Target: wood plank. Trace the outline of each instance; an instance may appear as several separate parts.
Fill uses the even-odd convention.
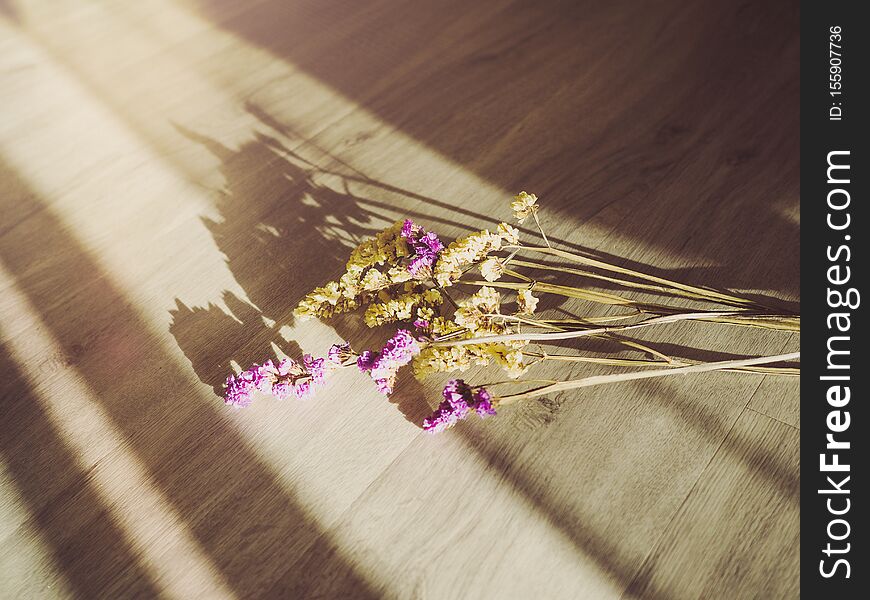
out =
[[[312,403],[259,402],[248,411],[229,412],[218,399],[227,372],[276,351],[321,353],[341,338],[371,348],[385,337],[349,317],[326,323],[296,323],[291,308],[308,289],[339,273],[350,246],[399,217],[411,216],[449,239],[508,218],[510,196],[523,188],[540,194],[548,236],[557,245],[695,284],[730,287],[791,307],[799,301],[798,8],[791,1],[738,6],[715,2],[613,3],[409,2],[157,1],[145,4],[38,1],[5,3],[0,11],[0,311],[4,366],[2,441],[0,595],[189,597],[190,588],[241,597],[647,597],[783,595],[795,589],[796,496],[797,381],[745,374],[715,374],[584,391],[508,408],[487,422],[470,421],[439,437],[424,436],[418,424],[436,401],[443,377],[420,384],[408,376],[388,402],[359,373],[341,372]],[[679,357],[701,360],[792,350],[798,336],[708,324],[680,324],[639,336]],[[549,378],[612,372],[614,368],[541,365],[532,374]],[[581,302],[546,298],[540,306],[554,310],[591,310]],[[747,543],[755,525],[768,532],[763,543]],[[494,376],[479,369],[466,373],[470,381]],[[168,515],[144,535],[152,515]]]
[[[800,543],[799,430],[747,409],[742,415],[675,517],[668,531],[633,581],[625,597],[649,597],[661,590],[670,598],[733,597],[796,598],[799,594],[798,558]]]

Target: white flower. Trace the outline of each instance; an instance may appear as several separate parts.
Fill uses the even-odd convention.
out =
[[[479,264],[479,269],[484,279],[490,282],[498,280],[504,271],[504,266],[497,258],[489,258]]]
[[[525,373],[529,369],[528,365],[524,364],[524,355],[520,349],[512,349],[502,344],[489,344],[488,347],[491,355],[499,366],[501,366],[511,379],[516,379]]]
[[[515,245],[519,243],[519,230],[506,223],[502,222],[497,226],[497,233],[506,243]]]
[[[516,195],[511,205],[515,217],[519,223],[523,223],[526,218],[537,211],[538,207],[536,203],[537,201],[537,196],[523,191]]]
[[[522,314],[529,315],[533,314],[539,301],[539,299],[533,296],[531,290],[527,289],[523,289],[518,292],[517,301],[518,309],[517,314]]]
[[[390,281],[382,272],[375,268],[370,268],[362,279],[361,284],[364,290],[371,291],[385,287],[390,284]]]

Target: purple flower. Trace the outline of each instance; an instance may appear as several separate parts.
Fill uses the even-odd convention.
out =
[[[230,375],[227,379],[225,397],[226,404],[238,407],[250,406],[255,390],[270,394],[282,401],[292,396],[301,399],[310,395],[316,387],[323,383],[329,370],[333,365],[324,358],[316,358],[309,354],[305,354],[301,364],[289,358],[282,359],[277,366],[270,359],[261,365],[256,364],[236,375]]]
[[[479,388],[474,395],[474,409],[481,418],[487,418],[485,417],[496,415],[496,412],[492,404],[492,398],[490,393],[484,388]]]
[[[295,393],[295,391],[291,384],[286,382],[282,382],[272,385],[272,394],[276,399],[281,400],[285,400]]]
[[[401,236],[405,239],[410,241],[413,236],[421,229],[420,227],[415,225],[411,219],[406,219],[403,223],[401,231]]]
[[[299,366],[296,362],[289,358],[283,358],[279,363],[277,368],[278,374],[282,376],[286,376],[294,373],[298,373],[300,370]]]
[[[390,395],[394,387],[398,370],[411,361],[414,356],[420,352],[419,344],[409,331],[402,329],[386,342],[380,352],[364,351],[357,360],[357,365],[360,370],[368,373],[375,382],[379,391],[385,395]]]
[[[445,248],[436,234],[432,232],[427,232],[420,226],[416,225],[409,219],[404,221],[401,234],[413,250],[413,254],[407,268],[409,273],[416,278],[423,278],[428,277],[439,253]]]
[[[327,363],[326,359],[322,358],[315,358],[309,354],[305,354],[303,357],[303,363],[305,370],[311,377],[311,379],[314,383],[319,384],[323,383],[326,375]]]
[[[254,364],[248,369],[235,376],[231,375],[227,378],[226,383],[225,403],[237,407],[245,407],[251,405],[254,391],[270,392],[277,371],[270,359],[262,365]]]
[[[395,375],[383,378],[376,379],[374,380],[377,388],[379,392],[386,396],[388,396],[392,394],[395,383]]]
[[[473,394],[471,388],[461,379],[451,380],[443,389],[442,394],[446,403],[457,420],[465,419],[473,403]]]
[[[309,398],[312,394],[314,389],[313,386],[313,381],[309,379],[302,379],[293,384],[292,390],[296,398],[301,400]]]
[[[361,372],[370,372],[379,356],[379,353],[366,350],[360,354],[357,360],[357,366]]]
[[[443,391],[444,399],[432,415],[423,421],[423,429],[430,433],[439,433],[451,427],[461,420],[465,419],[473,410],[482,418],[497,414],[492,405],[492,396],[484,387],[474,390],[461,379],[449,381]]]
[[[257,390],[266,393],[270,393],[274,377],[278,374],[278,370],[274,365],[272,360],[269,360],[261,365],[253,365],[249,371],[253,371],[254,375],[254,384]]]
[[[252,395],[255,388],[252,382],[249,378],[241,377],[247,373],[245,371],[237,377],[231,374],[227,379],[226,384],[225,403],[238,408],[249,406],[252,401]]]

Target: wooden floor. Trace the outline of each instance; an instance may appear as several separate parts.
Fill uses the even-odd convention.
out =
[[[508,199],[521,188],[538,194],[553,242],[695,284],[730,288],[795,307],[799,288],[798,10],[792,2],[634,2],[386,1],[4,0],[0,5],[0,329],[3,380],[0,386],[0,598],[651,598],[795,598],[799,592],[799,401],[797,380],[725,373],[596,388],[507,409],[490,421],[472,420],[441,436],[424,435],[418,424],[437,399],[440,379],[422,385],[406,379],[388,402],[359,373],[343,372],[310,403],[262,400],[246,411],[231,411],[218,398],[227,372],[277,351],[321,353],[343,337],[361,348],[383,339],[354,320],[294,323],[291,309],[308,289],[340,273],[350,245],[402,216],[412,216],[448,239],[509,217]],[[676,354],[701,360],[797,350],[797,335],[685,324],[645,336]],[[606,371],[577,366],[559,376]]]

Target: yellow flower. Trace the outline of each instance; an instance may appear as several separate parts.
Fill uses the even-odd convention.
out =
[[[438,316],[437,316],[430,320],[430,329],[433,335],[439,336],[454,332],[461,329],[454,321]]]
[[[315,289],[302,300],[294,310],[294,315],[301,321],[313,318],[328,318],[336,314],[352,311],[360,305],[355,298],[348,298],[343,295],[337,282],[331,282],[326,286]]]
[[[371,291],[378,290],[389,285],[391,283],[387,276],[385,276],[382,272],[375,268],[370,268],[362,279],[361,282],[363,289],[367,291]]]
[[[500,309],[500,295],[496,290],[488,286],[484,286],[472,296],[460,302],[459,307],[455,312],[454,317],[456,324],[467,329],[472,332],[499,333],[504,332],[504,326],[494,322],[493,318],[486,315],[498,314]]]
[[[414,357],[412,365],[416,379],[421,380],[432,373],[456,371],[464,372],[474,365],[488,365],[491,358],[483,345],[466,345],[445,347],[428,346],[422,349],[420,353]]]
[[[523,191],[516,195],[511,205],[515,217],[519,223],[523,223],[528,216],[537,212],[538,208],[536,195]]]
[[[359,244],[352,252],[346,265],[346,271],[340,278],[314,290],[305,297],[294,310],[294,314],[301,319],[316,317],[327,318],[335,314],[351,311],[370,300],[370,293],[397,283],[408,281],[409,277],[403,278],[399,271],[405,268],[398,264],[401,258],[408,255],[408,247],[401,235],[403,221],[398,221],[369,239]],[[386,274],[375,266],[384,264],[389,267]]]
[[[433,271],[434,277],[438,284],[444,287],[451,286],[452,282],[461,276],[465,268],[474,264],[481,260],[490,252],[499,250],[501,246],[501,237],[486,230],[483,230],[453,242],[441,253]]]
[[[425,306],[417,308],[416,314],[416,318],[420,320],[426,321],[430,321],[435,318],[435,311],[431,307]]]
[[[518,292],[517,299],[517,305],[518,307],[517,314],[522,315],[529,315],[533,314],[539,301],[539,299],[532,294],[531,290],[527,289],[523,289]]]
[[[511,349],[502,344],[490,344],[489,352],[494,358],[497,364],[502,367],[510,378],[515,379],[519,377],[527,371],[528,367],[523,363],[524,357],[523,353],[518,349]]]
[[[408,270],[406,266],[402,265],[390,268],[387,275],[392,283],[402,283],[410,281],[412,277]]]
[[[364,268],[355,266],[349,268],[341,277],[338,282],[343,296],[350,299],[356,298],[361,293],[361,282]]]
[[[404,293],[394,297],[384,290],[379,293],[379,302],[372,303],[367,309],[364,316],[365,322],[370,328],[394,321],[410,320],[413,316],[416,309],[422,306],[434,306],[443,303],[443,298],[437,290],[429,289],[419,293]]]
[[[349,271],[353,268],[362,270],[368,267],[380,264],[395,264],[400,258],[408,255],[407,244],[400,234],[402,229],[403,221],[397,221],[392,225],[380,232],[373,238],[362,242],[351,254],[346,266]]]
[[[479,268],[480,271],[485,280],[492,282],[498,280],[504,271],[504,265],[498,259],[491,257],[480,263]]]

